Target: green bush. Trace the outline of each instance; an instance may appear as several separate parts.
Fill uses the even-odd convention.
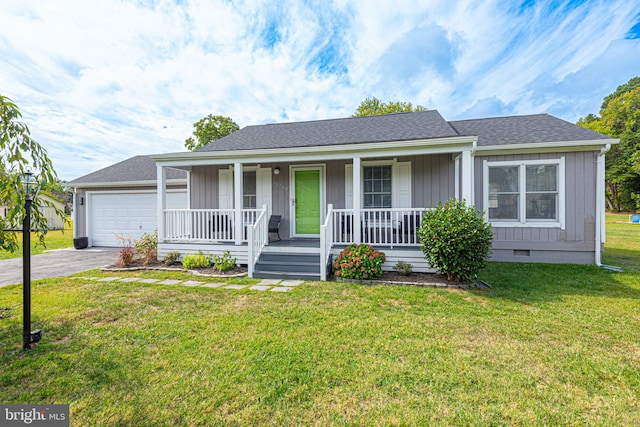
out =
[[[198,251],[198,253],[185,255],[182,262],[183,266],[188,269],[199,268],[204,268],[209,267],[211,263],[208,257],[201,252],[203,251]]]
[[[445,204],[439,203],[435,209],[425,211],[418,233],[426,259],[431,267],[435,268],[449,280],[459,282],[469,282],[476,279],[480,270],[485,267],[490,254],[492,239],[491,226],[484,221],[483,217],[484,213],[480,215],[474,206],[467,206],[465,202],[450,198]]]
[[[341,251],[333,265],[336,277],[351,279],[365,279],[370,280],[379,277],[383,274],[382,265],[386,259],[384,253],[373,249],[371,245],[363,244],[358,245],[352,244]]]
[[[412,275],[413,271],[412,270],[412,264],[400,260],[393,266],[393,270],[397,271],[400,274],[404,276],[408,276]]]
[[[157,230],[155,230],[153,234],[143,233],[139,239],[135,240],[134,245],[135,249],[138,253],[142,255],[142,260],[144,265],[148,265],[157,261],[157,253],[158,239]]]
[[[211,263],[215,269],[222,272],[226,271],[231,270],[236,267],[237,260],[236,258],[232,258],[229,251],[225,250],[222,256],[214,254],[211,258]]]
[[[180,252],[176,251],[171,251],[165,256],[164,261],[163,261],[166,266],[171,266],[175,264],[179,260],[181,255]]]

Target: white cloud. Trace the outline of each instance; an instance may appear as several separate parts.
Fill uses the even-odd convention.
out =
[[[409,0],[363,2],[340,0],[319,4],[295,2],[199,0],[185,1],[64,1],[23,0],[2,5],[0,13],[0,92],[18,103],[35,138],[47,148],[61,177],[69,180],[137,154],[180,151],[193,123],[209,113],[228,115],[241,125],[349,116],[365,97],[407,101],[440,110],[445,118],[549,112],[569,120],[597,111],[603,97],[640,70],[640,41],[623,39],[639,19],[640,5],[629,1],[536,2],[527,7],[497,1],[433,1],[417,3]]]

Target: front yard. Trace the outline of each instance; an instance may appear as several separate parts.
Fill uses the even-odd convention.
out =
[[[606,263],[625,266],[623,274],[594,267],[492,263],[480,277],[494,287],[490,291],[306,282],[287,293],[88,280],[76,277],[38,281],[33,288],[33,327],[43,329],[44,339],[29,353],[21,351],[21,286],[0,288],[0,403],[70,403],[72,425],[513,425],[640,425],[640,226],[615,223],[625,217],[609,216]],[[112,276],[193,280],[193,276],[180,272],[108,273]],[[259,280],[226,278],[229,282],[251,284]],[[95,270],[78,276],[103,276]]]
[[[36,233],[31,233],[31,254],[36,255],[48,250],[64,249],[73,247],[73,223],[70,221],[66,221],[64,230],[51,230],[46,234],[45,239],[46,248],[40,244]],[[0,250],[0,260],[12,258],[22,257],[22,233],[18,233],[19,246],[19,250],[12,253],[4,250]]]

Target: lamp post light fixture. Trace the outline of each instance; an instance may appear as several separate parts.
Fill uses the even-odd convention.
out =
[[[23,186],[25,201],[25,215],[22,228],[23,234],[23,350],[27,350],[31,349],[31,344],[40,341],[42,334],[40,330],[31,331],[31,252],[30,247],[31,235],[31,208],[33,200],[37,197],[39,187],[31,171],[27,170],[24,175]]]

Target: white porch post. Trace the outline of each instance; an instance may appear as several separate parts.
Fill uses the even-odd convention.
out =
[[[473,178],[472,174],[473,170],[473,158],[470,150],[464,150],[462,153],[461,170],[462,174],[461,181],[461,199],[466,200],[467,204],[472,204],[473,202],[472,198],[473,190]]]
[[[353,157],[353,211],[354,215],[353,220],[353,233],[354,243],[359,244],[362,242],[361,229],[361,208],[362,204],[361,197],[362,193],[361,184],[361,161],[360,157]]]
[[[454,156],[454,195],[455,199],[459,200],[460,198],[460,163],[461,155],[459,154]]]
[[[158,242],[163,242],[165,239],[165,220],[166,198],[166,170],[164,166],[158,164],[157,167],[157,222],[158,238]]]
[[[190,185],[191,179],[191,172],[190,168],[187,172],[187,209],[191,209],[192,208],[191,203],[191,183]]]
[[[234,229],[235,239],[235,245],[242,245],[244,227],[242,215],[243,201],[243,174],[242,163],[238,162],[234,162],[234,203],[235,225]]]

